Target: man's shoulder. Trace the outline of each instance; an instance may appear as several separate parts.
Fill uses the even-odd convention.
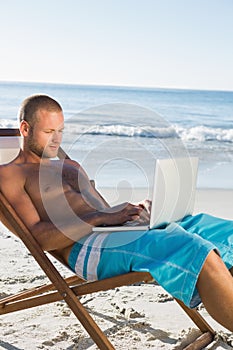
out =
[[[80,165],[77,161],[72,159],[66,158],[64,161],[65,164],[79,168],[80,166]]]
[[[0,177],[1,181],[9,181],[13,180],[16,182],[25,177],[24,171],[22,166],[19,166],[21,165],[14,162],[12,162],[10,163],[0,165]]]
[[[0,175],[3,174],[7,174],[5,173],[11,172],[17,169],[17,167],[15,163],[13,162],[9,162],[11,163],[1,164],[0,167]]]
[[[21,165],[13,162],[12,163],[6,164],[0,166],[0,191],[5,195],[8,200],[12,199],[20,198],[22,193],[25,191],[24,188],[26,180],[26,174]]]

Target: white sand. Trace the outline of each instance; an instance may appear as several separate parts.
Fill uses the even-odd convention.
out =
[[[160,286],[150,284],[147,285],[124,287],[106,292],[101,292],[81,298],[93,317],[104,331],[117,349],[181,349],[182,339],[189,341],[196,333],[196,327],[173,300]],[[98,349],[63,301],[27,310],[0,316],[0,349],[17,350],[49,349],[53,350]],[[0,252],[1,256],[0,275],[0,297],[43,283],[47,281],[43,273],[19,240],[0,227]],[[233,219],[233,190],[199,190],[196,199],[195,212],[205,211],[211,214]],[[204,308],[201,308],[201,312],[218,332],[217,340],[207,349],[233,349],[233,335],[215,322],[208,316]],[[69,275],[68,271],[56,263],[63,275]]]

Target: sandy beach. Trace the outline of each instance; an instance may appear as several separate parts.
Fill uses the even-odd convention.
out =
[[[83,297],[80,299],[101,328],[107,335],[112,342],[116,349],[161,349],[165,350],[180,349],[188,342],[197,335],[197,328],[173,300],[169,294],[159,286],[155,284],[144,284],[135,286],[127,286],[106,292],[101,292]],[[56,303],[18,312],[0,317],[0,349],[17,350],[52,349],[56,350],[97,349],[94,343],[63,301]],[[1,226],[0,231],[0,251],[1,255],[0,278],[0,298],[12,293],[47,282],[47,279],[36,263],[21,242]],[[197,191],[195,213],[204,212],[233,220],[233,190],[201,189]],[[217,337],[213,344],[205,349],[217,350],[233,349],[233,335],[210,318],[204,308],[200,305],[199,310],[217,332]],[[56,262],[56,265],[64,276],[68,276],[70,272]]]

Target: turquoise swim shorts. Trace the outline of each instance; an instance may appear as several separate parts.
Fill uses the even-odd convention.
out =
[[[71,251],[69,258],[69,265],[74,272],[85,279],[90,280],[102,279],[133,271],[148,271],[156,281],[168,292],[173,296],[181,300],[189,307],[196,307],[201,301],[200,297],[196,288],[197,280],[203,265],[210,251],[214,250],[219,253],[228,269],[233,266],[233,221],[221,219],[205,214],[199,214],[195,216],[188,216],[181,221],[176,223],[172,223],[164,227],[157,229],[149,230],[145,232],[139,231],[129,231],[106,233],[92,233],[75,243]]]

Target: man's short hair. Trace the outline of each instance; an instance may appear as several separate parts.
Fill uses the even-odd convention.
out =
[[[54,111],[62,111],[62,108],[60,104],[55,100],[49,96],[41,94],[37,94],[29,97],[24,100],[21,105],[19,112],[19,120],[20,122],[24,120],[28,122],[32,127],[36,121],[36,112],[41,109],[45,109],[45,110],[53,112]]]

